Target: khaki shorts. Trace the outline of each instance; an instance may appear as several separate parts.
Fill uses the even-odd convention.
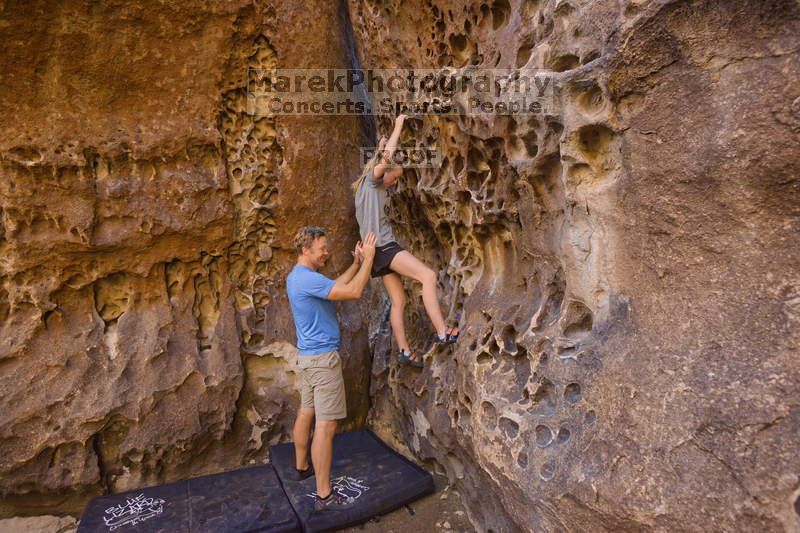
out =
[[[341,360],[337,350],[333,350],[315,355],[297,355],[297,365],[299,372],[299,380],[301,399],[301,408],[314,408],[317,420],[337,420],[346,418],[346,408],[345,389],[342,371]]]

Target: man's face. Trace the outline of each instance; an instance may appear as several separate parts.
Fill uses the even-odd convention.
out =
[[[324,235],[315,239],[309,248],[304,248],[305,252],[304,252],[310,263],[318,270],[322,268],[325,264],[329,255],[327,239]]]

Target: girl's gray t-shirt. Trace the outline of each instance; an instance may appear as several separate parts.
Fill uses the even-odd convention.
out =
[[[356,216],[359,226],[362,241],[371,230],[377,237],[376,246],[382,246],[396,240],[393,234],[388,218],[387,192],[381,180],[375,180],[374,171],[371,170],[362,183],[355,195],[355,202]]]

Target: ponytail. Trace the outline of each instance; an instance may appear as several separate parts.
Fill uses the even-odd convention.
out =
[[[365,165],[360,176],[352,185],[354,194],[357,193],[364,181],[367,177],[371,171],[373,171],[379,160],[383,152],[382,150],[376,150],[375,154],[372,157]]]
[[[363,184],[369,173],[373,171],[384,153],[383,150],[385,146],[385,137],[378,142],[378,148],[364,167],[360,175],[357,180],[353,182],[353,194],[356,194]]]

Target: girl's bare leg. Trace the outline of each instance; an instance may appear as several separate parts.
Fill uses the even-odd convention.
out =
[[[439,337],[443,338],[445,336],[446,328],[439,305],[436,282],[436,273],[409,252],[404,250],[395,255],[390,264],[391,269],[401,275],[413,278],[422,283],[423,302],[427,313]]]
[[[403,316],[406,299],[401,279],[399,275],[395,273],[391,273],[382,277],[383,283],[391,300],[390,321],[394,337],[398,347],[404,351],[409,351],[409,347],[405,333]]]

